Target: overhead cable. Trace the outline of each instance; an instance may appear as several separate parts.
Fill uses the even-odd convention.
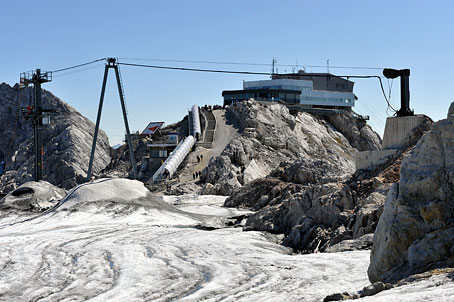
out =
[[[52,71],[52,73],[56,73],[72,69],[77,68],[91,64],[104,60],[106,60],[106,58],[103,58],[99,59],[92,61],[76,65],[60,69]]]
[[[153,65],[138,64],[130,63],[118,62],[119,65],[138,67],[152,68],[159,69],[175,70],[186,71],[204,72],[219,73],[236,74],[257,75],[264,75],[271,76],[275,73],[261,72],[239,71],[224,70],[206,69],[191,68],[181,67],[176,67]],[[395,113],[397,110],[393,108],[388,99],[385,92],[381,77],[377,75],[334,75],[331,77],[350,78],[378,78],[382,92],[386,102],[387,102],[388,108],[391,108]],[[310,76],[317,77],[327,77],[327,74],[310,74]]]
[[[182,63],[212,64],[232,65],[257,66],[272,66],[272,63],[263,63],[241,62],[214,61],[185,60],[166,59],[144,58],[117,58],[120,60],[143,61],[169,62]],[[363,69],[378,70],[382,70],[382,67],[372,67],[350,66],[330,66],[330,68],[343,69]],[[311,68],[326,68],[326,66],[318,65],[312,65],[290,64],[274,64],[274,66],[295,67],[299,66]]]
[[[261,75],[272,75],[271,73],[261,72],[238,71],[219,70],[209,69],[207,69],[187,68],[183,67],[173,67],[167,66],[149,65],[139,64],[127,63],[119,62],[116,64],[121,65],[139,67],[153,68],[158,69],[176,70],[185,71],[207,72],[218,73],[239,74]]]
[[[98,68],[105,66],[99,62],[98,64],[83,68],[82,68],[75,70],[68,71],[63,73],[59,73],[58,75],[54,76],[54,78],[59,78],[65,76],[90,70]]]
[[[274,75],[273,73],[263,72],[239,71],[225,70],[207,69],[176,67],[153,65],[137,64],[121,62],[116,63],[120,65],[160,69],[174,70],[187,71],[204,72],[219,73],[234,74],[257,75],[265,75],[270,76]],[[120,58],[118,59],[131,60],[139,60],[160,61],[175,62],[198,63],[221,64],[247,65],[268,66],[270,64],[254,63],[225,62],[192,61],[180,60],[168,60],[150,59],[128,58]],[[350,75],[334,75],[331,77],[350,78],[378,78],[382,92],[389,108],[396,112],[398,111],[392,107],[387,96],[380,76],[374,75],[366,75],[362,76]],[[82,67],[88,65],[101,61],[106,60],[106,58],[101,58],[96,60],[60,69],[51,72],[56,73]],[[371,69],[382,69],[377,67],[357,67],[335,66],[330,66],[330,68]],[[310,74],[314,77],[327,77],[327,74]],[[323,66],[314,65],[310,66],[306,65],[305,67],[325,67]],[[281,66],[296,66],[294,65],[278,65]]]

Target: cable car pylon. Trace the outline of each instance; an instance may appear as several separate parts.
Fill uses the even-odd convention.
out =
[[[92,174],[92,169],[97,139],[102,111],[106,85],[109,69],[113,68],[115,72],[117,84],[122,110],[123,116],[126,132],[127,140],[130,156],[130,160],[134,179],[137,179],[137,172],[133,149],[132,145],[131,138],[127,116],[122,85],[121,83],[119,69],[115,58],[107,58],[107,63],[105,66],[105,68],[98,111],[97,118],[93,140],[90,158],[87,174],[87,181],[91,180]]]

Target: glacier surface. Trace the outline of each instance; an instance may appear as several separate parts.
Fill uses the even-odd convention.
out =
[[[225,219],[249,213],[241,210],[221,208],[225,197],[188,195],[157,197],[144,190],[139,182],[123,180],[101,180],[96,182],[79,186],[68,194],[61,206],[48,213],[35,216],[13,213],[0,219],[0,301],[244,301],[321,301],[327,294],[346,291],[353,292],[368,284],[366,269],[369,263],[369,251],[324,254],[292,255],[290,250],[270,240],[270,235],[259,232],[243,232],[241,228],[215,228],[209,232],[197,226],[220,226]],[[394,289],[366,299],[372,301],[389,300],[389,294],[399,290]]]

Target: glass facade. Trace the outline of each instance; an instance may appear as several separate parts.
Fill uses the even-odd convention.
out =
[[[226,104],[238,100],[246,100],[252,98],[260,100],[277,101],[281,100],[293,104],[301,104],[315,106],[319,106],[354,107],[356,98],[353,92],[324,90],[313,90],[313,82],[308,80],[282,79],[272,79],[274,80],[249,81],[243,82],[243,90],[233,91],[223,91],[224,101]]]

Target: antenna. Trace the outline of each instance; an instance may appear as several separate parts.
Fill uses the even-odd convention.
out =
[[[329,59],[327,59],[327,73],[330,73],[329,66]]]
[[[276,58],[273,57],[272,62],[272,73],[271,71],[272,75],[275,74],[275,68]]]

